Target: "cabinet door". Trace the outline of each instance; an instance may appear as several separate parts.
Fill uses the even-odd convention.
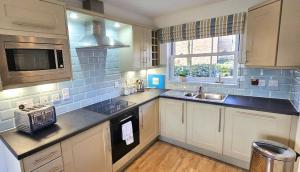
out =
[[[252,142],[258,139],[264,139],[276,141],[280,142],[288,146],[289,137],[290,133],[291,120],[291,116],[287,115],[269,113],[263,112],[253,111],[231,108],[225,108],[225,120],[224,143],[224,149],[223,153],[228,156],[247,162],[250,162],[251,152],[251,148]]]
[[[153,139],[155,139],[158,135],[159,122],[158,101],[154,100],[140,107],[140,136],[141,144],[143,147],[150,143]]]
[[[133,26],[133,57],[133,69],[141,69],[143,67],[142,65],[141,56],[142,58],[143,41],[144,32],[142,27],[137,26]]]
[[[276,62],[277,48],[279,28],[280,16],[281,5],[281,1],[276,1],[266,5],[249,11],[248,16],[247,36],[246,65],[253,66],[275,66]]]
[[[222,154],[223,138],[223,117],[224,119],[223,111],[223,107],[205,104],[196,103],[188,102],[187,105],[187,143],[194,146],[212,151]]]
[[[26,3],[22,3],[18,0],[0,0],[0,28],[5,29],[20,31],[24,31],[42,33],[61,35],[67,35],[66,23],[65,16],[65,8],[62,2],[56,1],[51,2],[43,0],[26,0]]]
[[[300,8],[300,1],[298,0],[284,0],[282,6],[282,12],[280,30],[277,61],[277,66],[300,66],[300,58],[298,57],[300,44],[300,29],[299,31],[300,25],[300,12],[299,14]]]
[[[144,51],[146,64],[145,67],[152,67],[152,30],[147,28],[146,28],[144,30]]]
[[[159,106],[160,108],[161,136],[162,136],[185,143],[186,141],[186,102],[184,101],[169,99],[160,99],[160,104]]]
[[[81,172],[85,171],[92,172],[97,172],[101,171],[106,172],[112,172],[111,146],[110,141],[109,122],[102,124],[86,131],[67,140],[62,142],[62,151],[64,166],[64,172]]]

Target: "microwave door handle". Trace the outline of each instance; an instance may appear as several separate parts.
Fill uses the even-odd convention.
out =
[[[130,118],[132,118],[132,116],[129,116],[121,120],[119,121],[122,122]]]

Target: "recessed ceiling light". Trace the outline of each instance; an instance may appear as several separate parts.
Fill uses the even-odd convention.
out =
[[[120,26],[120,24],[119,23],[115,23],[114,26],[114,27],[119,28]]]
[[[70,16],[69,14],[70,18],[74,19],[78,19],[78,14],[77,14],[73,12],[71,14],[70,12]]]

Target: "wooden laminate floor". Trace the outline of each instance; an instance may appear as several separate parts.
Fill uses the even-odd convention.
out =
[[[140,157],[129,166],[125,171],[128,172],[244,172],[244,170],[234,166],[229,165],[205,156],[174,146],[164,142],[158,141],[151,147]]]

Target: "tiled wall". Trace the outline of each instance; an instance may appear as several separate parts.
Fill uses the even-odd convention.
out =
[[[300,110],[300,69],[298,69],[293,71],[292,83],[291,92],[291,101],[298,110],[299,112]]]
[[[13,114],[18,102],[32,99],[33,103],[39,103],[41,97],[47,96],[49,101],[50,101],[53,94],[58,93],[61,95],[61,90],[64,88],[69,88],[70,92],[70,98],[66,100],[62,100],[58,102],[54,103],[58,114],[66,112],[104,100],[113,97],[120,96],[120,88],[115,88],[115,82],[122,83],[121,74],[119,71],[119,62],[118,49],[100,50],[95,49],[93,50],[82,50],[76,51],[75,47],[82,36],[82,32],[84,28],[79,25],[71,24],[69,25],[70,33],[70,40],[72,64],[73,76],[73,80],[69,81],[44,85],[1,91],[0,94],[0,131],[2,131],[14,127],[13,118]]]
[[[241,67],[239,77],[237,84],[226,85],[216,84],[207,84],[189,83],[167,82],[167,88],[172,89],[178,89],[197,90],[201,84],[205,91],[210,92],[215,92],[228,94],[239,95],[253,96],[264,97],[276,98],[285,99],[290,99],[290,92],[292,81],[292,75],[293,71],[286,69],[258,69]],[[259,80],[265,80],[265,86],[251,86],[251,78],[261,79]],[[278,87],[269,87],[269,80],[278,80]]]

